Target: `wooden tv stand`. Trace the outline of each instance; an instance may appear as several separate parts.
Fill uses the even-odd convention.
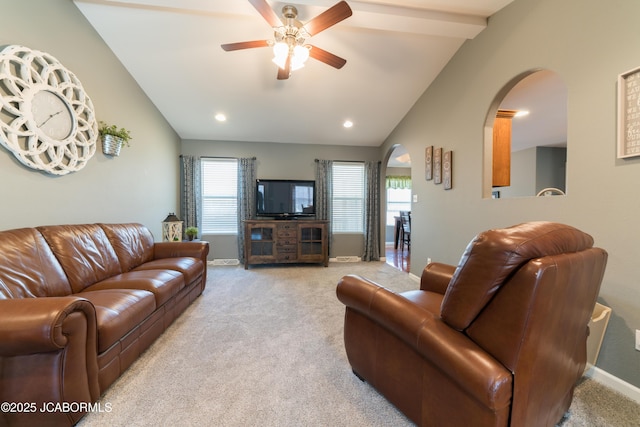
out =
[[[315,263],[323,263],[326,268],[329,260],[328,247],[328,221],[303,219],[291,220],[272,220],[250,220],[244,221],[245,227],[245,270],[251,264]]]

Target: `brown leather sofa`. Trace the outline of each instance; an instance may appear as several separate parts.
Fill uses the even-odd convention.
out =
[[[419,290],[395,293],[361,277],[347,275],[338,283],[337,296],[346,306],[344,338],[348,359],[355,374],[375,388],[415,423],[422,426],[555,426],[569,408],[576,383],[584,371],[589,321],[598,295],[607,259],[606,251],[593,247],[592,237],[570,226],[546,222],[531,222],[504,229],[486,231],[474,238],[467,247],[457,267],[436,263],[429,264],[423,272]]]
[[[95,404],[103,393],[203,291],[206,283],[206,261],[209,248],[206,242],[155,242],[149,230],[140,224],[87,224],[50,226],[0,231],[0,392],[0,402],[6,402],[0,412],[0,426],[66,426],[75,424],[88,410],[105,410],[97,406],[89,407],[89,403]]]

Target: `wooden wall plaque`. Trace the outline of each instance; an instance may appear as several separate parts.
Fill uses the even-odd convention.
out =
[[[639,67],[622,74],[618,78],[618,123],[617,158],[626,158],[640,156],[640,67]]]

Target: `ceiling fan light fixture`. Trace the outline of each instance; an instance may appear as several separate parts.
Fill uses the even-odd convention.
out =
[[[234,51],[238,50],[271,46],[274,53],[272,60],[279,68],[277,76],[278,80],[288,79],[292,71],[303,67],[307,59],[311,57],[337,69],[345,65],[345,60],[331,53],[310,45],[305,45],[305,40],[314,35],[319,33],[351,16],[353,12],[346,1],[342,0],[304,24],[297,20],[298,11],[295,6],[285,5],[282,9],[282,18],[278,17],[267,0],[248,0],[269,24],[274,32],[274,40],[258,40],[243,42],[221,44],[222,49],[226,51]]]

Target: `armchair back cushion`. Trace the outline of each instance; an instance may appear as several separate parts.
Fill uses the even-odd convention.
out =
[[[31,227],[0,232],[0,250],[3,260],[0,264],[0,299],[51,297],[66,296],[72,293],[70,284],[60,264],[55,257],[41,234]]]
[[[445,294],[441,310],[442,319],[450,326],[461,331],[467,328],[506,281],[512,273],[529,261],[536,258],[570,252],[577,252],[592,247],[593,237],[573,227],[564,224],[539,221],[520,224],[509,228],[490,230],[481,233],[470,242],[462,256]]]

